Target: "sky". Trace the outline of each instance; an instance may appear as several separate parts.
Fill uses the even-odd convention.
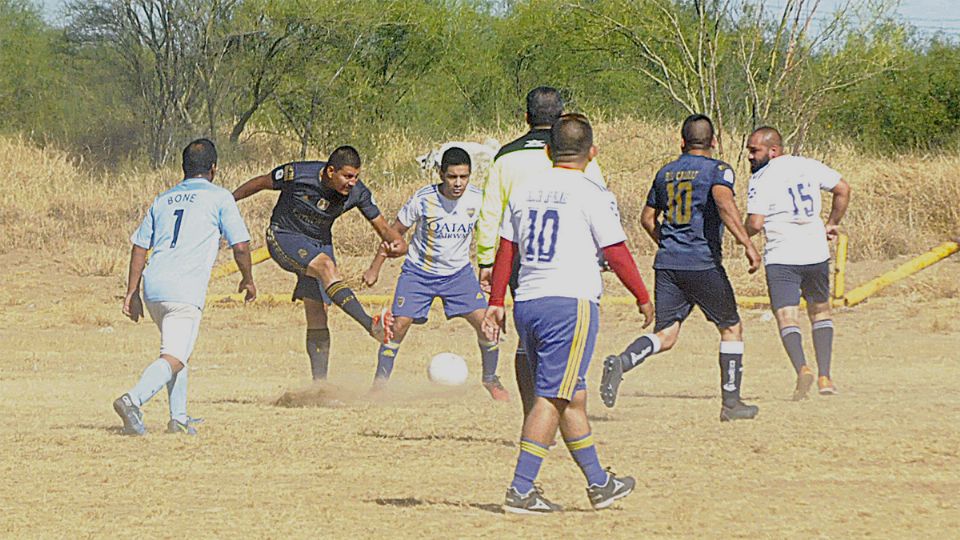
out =
[[[960,38],[960,0],[902,0],[896,13],[925,33],[942,32],[956,38]],[[59,11],[67,0],[40,0],[47,15],[51,20],[56,21]],[[831,12],[839,5],[843,4],[846,0],[821,0],[821,11],[825,13]],[[768,5],[772,7],[782,6],[785,0],[768,0]]]

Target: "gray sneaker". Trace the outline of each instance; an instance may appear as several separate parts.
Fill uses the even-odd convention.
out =
[[[634,490],[636,483],[635,478],[627,476],[623,477],[618,477],[613,473],[608,470],[608,478],[606,484],[602,486],[594,486],[592,485],[587,488],[587,494],[592,506],[596,510],[606,509],[610,506],[617,500],[627,496]]]
[[[728,406],[727,404],[723,404],[720,415],[720,421],[723,422],[739,420],[749,420],[755,418],[760,408],[754,405],[748,405],[738,399],[736,402]]]
[[[193,436],[198,434],[193,425],[202,422],[202,420],[188,417],[186,422],[181,422],[174,419],[170,419],[167,425],[166,433],[171,434],[181,434]]]
[[[539,514],[548,514],[563,511],[562,507],[549,501],[544,497],[540,488],[537,485],[526,494],[520,494],[516,489],[511,486],[506,493],[505,500],[502,508],[507,513],[532,515]]]
[[[619,387],[623,379],[623,368],[621,358],[617,355],[606,356],[600,387],[600,392],[603,403],[606,407],[611,408],[615,405]]]
[[[146,431],[142,418],[142,414],[139,408],[133,404],[132,399],[129,394],[125,394],[113,401],[113,407],[115,411],[121,418],[123,422],[123,428],[121,433],[125,435],[134,435],[139,436],[144,435]]]

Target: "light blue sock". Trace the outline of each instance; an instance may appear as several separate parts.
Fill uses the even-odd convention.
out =
[[[172,377],[167,385],[170,413],[170,418],[186,424],[188,419],[187,410],[188,366],[184,365],[180,372]]]
[[[172,370],[168,362],[162,358],[158,358],[144,370],[139,381],[135,387],[128,392],[136,406],[140,407],[148,401],[170,381],[172,377]]]

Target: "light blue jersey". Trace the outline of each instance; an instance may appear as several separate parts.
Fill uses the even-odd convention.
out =
[[[216,259],[221,234],[231,246],[251,239],[231,192],[203,178],[189,178],[156,198],[140,226],[130,239],[133,243],[143,248],[153,250],[143,277],[144,300],[148,302],[180,302],[203,308],[212,267]]]

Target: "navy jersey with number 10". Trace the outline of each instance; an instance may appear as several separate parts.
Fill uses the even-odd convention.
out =
[[[683,154],[676,160],[665,165],[657,174],[648,195],[647,205],[662,212],[659,235],[659,248],[654,261],[654,268],[668,270],[706,270],[720,266],[722,258],[722,236],[724,227],[712,193],[713,186],[720,185],[733,189],[735,176],[729,165],[721,161],[703,156]]]

